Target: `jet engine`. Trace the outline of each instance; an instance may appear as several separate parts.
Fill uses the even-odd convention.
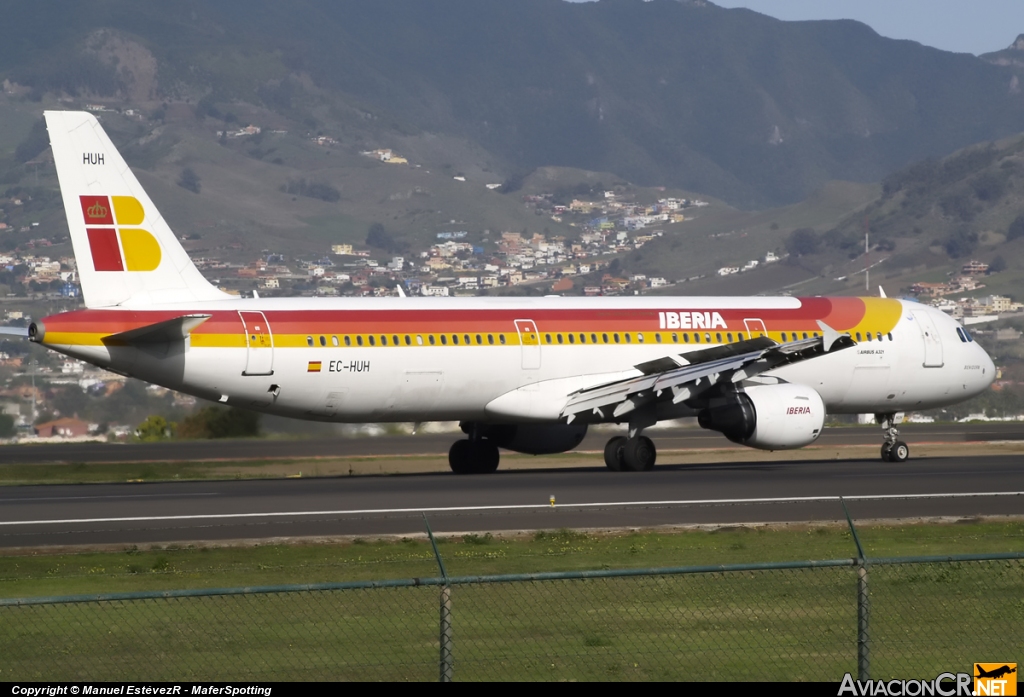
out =
[[[822,431],[825,414],[824,404],[819,394],[812,388],[799,384],[782,383],[773,385],[756,385],[746,387],[739,391],[711,398],[707,407],[698,413],[698,422],[701,427],[720,432],[732,441],[750,447],[766,450],[779,450],[800,448],[814,442]]]
[[[545,424],[507,424],[503,425],[482,425],[482,435],[500,447],[517,452],[535,455],[560,453],[572,450],[580,444],[587,432],[587,425]]]

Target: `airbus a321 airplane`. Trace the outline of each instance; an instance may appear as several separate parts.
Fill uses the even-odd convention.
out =
[[[198,271],[95,118],[86,112],[46,112],[46,119],[86,308],[47,317],[27,329],[32,342],[112,371],[223,404],[296,418],[338,422],[364,422],[458,420],[467,437],[453,444],[448,457],[454,473],[493,472],[499,465],[499,448],[534,454],[565,452],[579,445],[591,423],[627,423],[629,435],[612,437],[604,451],[610,470],[648,471],[655,465],[656,447],[642,431],[662,420],[690,417],[736,443],[765,450],[796,449],[817,440],[827,413],[875,413],[884,431],[883,460],[904,461],[910,454],[894,426],[897,412],[950,405],[983,392],[996,377],[992,360],[957,322],[936,309],[897,299],[844,297],[708,297],[407,299],[403,298],[238,298],[215,288]]]

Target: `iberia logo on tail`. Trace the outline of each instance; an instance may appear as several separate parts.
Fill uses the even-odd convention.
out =
[[[93,263],[95,271],[152,271],[158,267],[162,256],[159,243],[151,233],[137,226],[143,223],[145,215],[143,207],[136,198],[128,196],[80,196]]]

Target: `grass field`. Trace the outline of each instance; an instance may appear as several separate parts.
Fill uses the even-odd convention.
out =
[[[839,680],[846,671],[856,672],[856,573],[850,566],[618,578],[460,584],[451,588],[454,678],[465,680]],[[0,608],[0,680],[75,680],[337,680],[341,679],[434,680],[438,673],[438,586],[417,586],[184,598],[156,598]],[[210,548],[169,548],[0,557],[0,596],[11,596],[433,576],[438,572],[426,540],[411,540]],[[974,660],[1016,660],[1022,641],[1024,565],[1017,561],[869,567],[873,677],[932,677],[942,670],[968,670]],[[513,538],[470,536],[441,540],[440,548],[452,575],[723,563],[850,556],[853,546],[846,528],[826,526],[688,531],[672,534],[642,533],[597,536],[565,531]],[[963,524],[865,528],[861,532],[873,555],[1020,549],[1024,524],[1018,521],[983,521]]]

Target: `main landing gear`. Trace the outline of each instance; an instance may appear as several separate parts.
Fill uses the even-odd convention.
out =
[[[895,426],[896,420],[896,413],[875,414],[876,421],[881,425],[885,435],[885,441],[881,448],[881,459],[884,461],[897,463],[906,461],[909,457],[909,446],[904,442],[898,439],[899,433]]]
[[[449,464],[452,471],[457,474],[482,474],[493,473],[498,469],[500,458],[498,447],[489,439],[480,436],[478,428],[472,427],[468,432],[469,438],[457,441],[451,446],[449,453]]]
[[[604,450],[604,458],[606,466],[613,471],[648,471],[654,468],[657,453],[653,442],[647,437],[638,434],[634,437],[617,436],[610,439],[607,443]]]

